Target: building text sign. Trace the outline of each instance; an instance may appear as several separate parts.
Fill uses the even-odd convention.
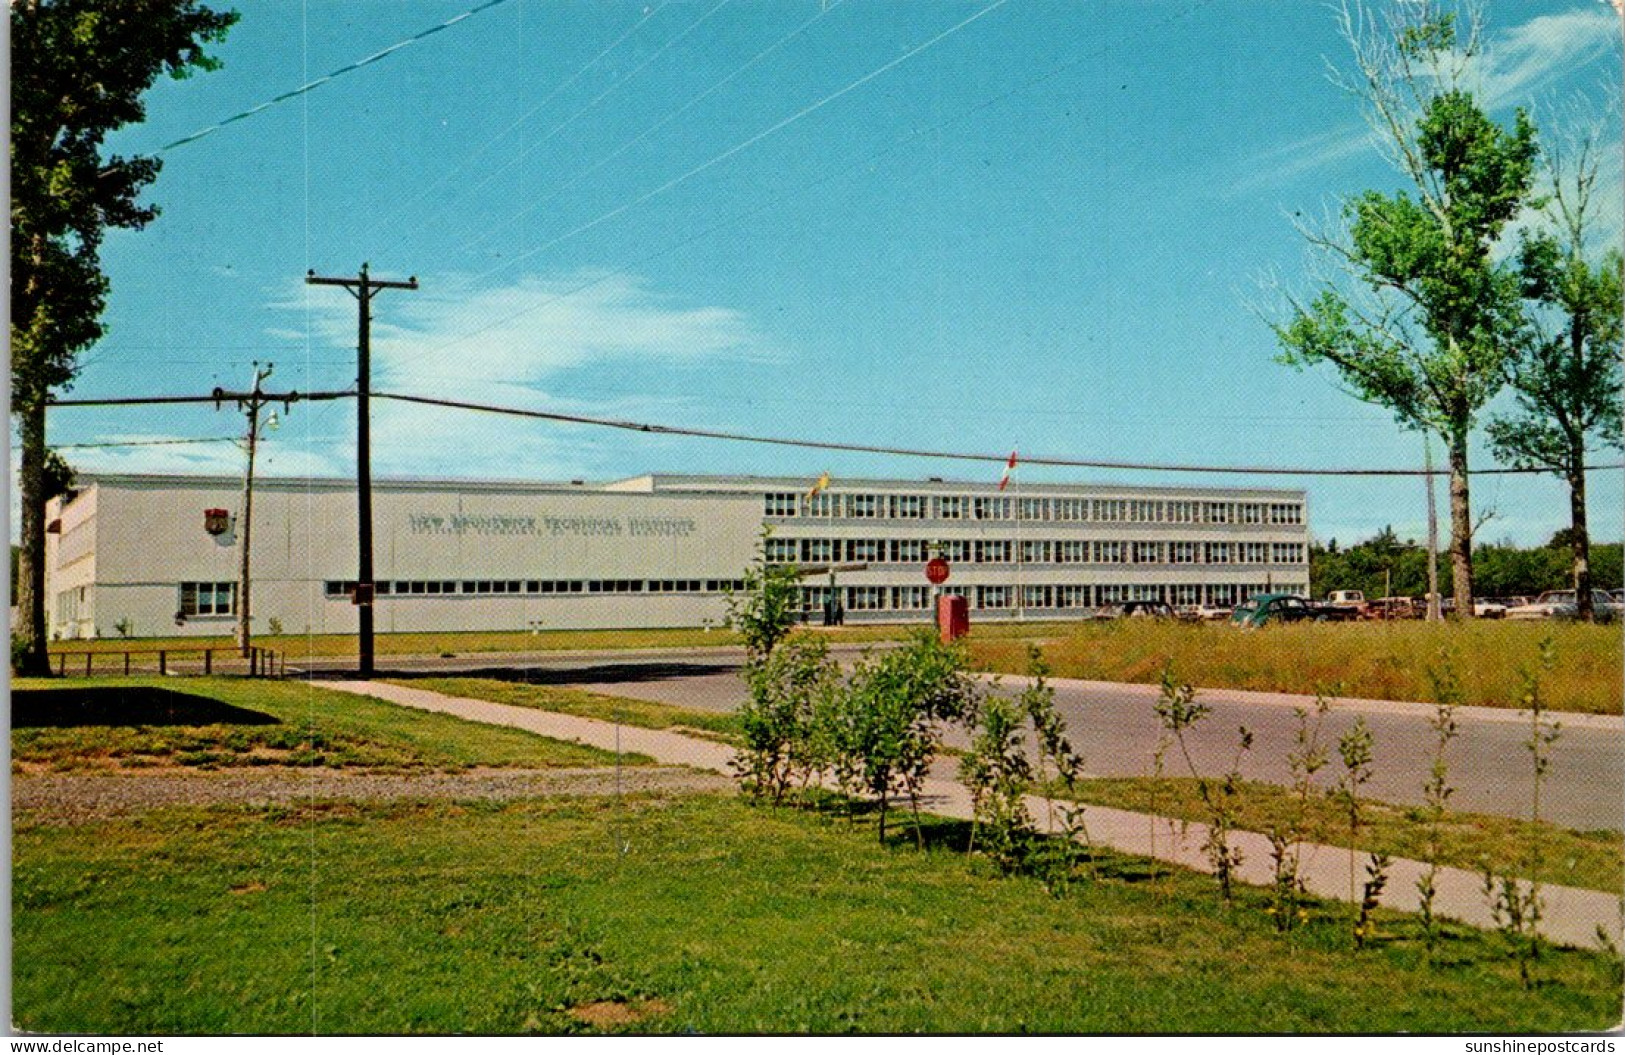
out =
[[[696,532],[696,522],[690,518],[660,517],[536,516],[470,514],[435,515],[429,514],[412,514],[408,519],[410,533],[416,535],[598,537],[689,537]]]

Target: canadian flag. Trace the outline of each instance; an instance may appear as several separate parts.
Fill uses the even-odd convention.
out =
[[[1002,476],[997,489],[1002,492],[1007,487],[1017,463],[1017,453],[1014,450],[1009,457]]]

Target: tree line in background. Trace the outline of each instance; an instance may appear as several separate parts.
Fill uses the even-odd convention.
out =
[[[1333,76],[1360,104],[1377,148],[1401,177],[1403,189],[1350,194],[1321,224],[1298,222],[1314,258],[1310,295],[1286,294],[1285,319],[1274,324],[1283,363],[1301,368],[1329,363],[1355,397],[1391,410],[1401,427],[1422,433],[1430,461],[1432,439],[1442,441],[1448,464],[1450,507],[1450,585],[1458,613],[1471,611],[1476,563],[1469,486],[1469,440],[1481,425],[1497,458],[1511,466],[1554,474],[1570,487],[1569,584],[1578,588],[1580,617],[1592,617],[1592,572],[1586,513],[1587,450],[1621,446],[1621,255],[1603,228],[1598,195],[1617,195],[1617,187],[1599,187],[1600,163],[1613,127],[1604,107],[1583,99],[1542,139],[1525,106],[1516,109],[1508,126],[1491,119],[1477,93],[1485,73],[1481,10],[1473,5],[1400,0],[1377,11],[1353,1],[1340,8],[1341,30],[1353,53],[1353,69]],[[1487,417],[1492,401],[1510,390],[1511,412]]]
[[[1369,600],[1386,595],[1420,597],[1428,591],[1427,550],[1415,540],[1400,540],[1389,527],[1375,537],[1342,549],[1336,539],[1310,545],[1310,580],[1312,593],[1319,598],[1338,590],[1361,590]],[[1572,540],[1567,529],[1557,532],[1543,547],[1521,548],[1508,543],[1479,545],[1472,552],[1474,594],[1478,597],[1535,596],[1545,591],[1572,587]],[[1590,545],[1592,581],[1595,589],[1625,589],[1625,545],[1616,542]],[[1441,568],[1440,593],[1450,594],[1453,584],[1450,567]]]

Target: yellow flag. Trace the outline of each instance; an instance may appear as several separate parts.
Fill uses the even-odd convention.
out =
[[[817,480],[807,494],[806,498],[810,500],[822,491],[829,487],[831,480],[829,472],[825,471]]]

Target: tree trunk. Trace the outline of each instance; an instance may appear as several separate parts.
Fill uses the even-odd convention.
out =
[[[1450,440],[1449,460],[1450,468],[1451,541],[1450,550],[1456,618],[1470,617],[1473,613],[1472,550],[1472,526],[1470,508],[1468,465],[1468,439],[1466,429],[1453,431]]]
[[[19,623],[13,630],[22,640],[23,648],[18,659],[17,674],[24,676],[50,676],[46,621],[45,574],[45,530],[44,471],[46,452],[46,415],[43,399],[20,401],[18,413],[21,442],[20,473],[21,532],[18,577]]]
[[[1575,460],[1567,474],[1570,487],[1571,509],[1571,541],[1573,561],[1573,575],[1579,619],[1591,623],[1595,618],[1592,578],[1589,566],[1589,542],[1586,506],[1586,484],[1582,457]]]

